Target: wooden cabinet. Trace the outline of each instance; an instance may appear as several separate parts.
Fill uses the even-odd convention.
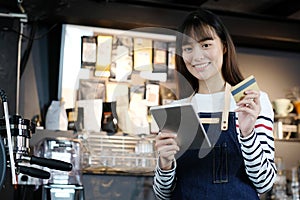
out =
[[[126,199],[135,200],[154,200],[155,198],[154,193],[152,188],[153,180],[153,176],[146,175],[128,175],[114,174],[116,175],[108,174],[83,174],[83,181],[85,197],[85,200],[92,200],[96,199],[107,200],[122,200]]]

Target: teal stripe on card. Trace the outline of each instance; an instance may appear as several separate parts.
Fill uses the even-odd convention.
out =
[[[236,95],[237,94],[243,90],[256,82],[255,78],[250,79],[248,82],[247,82],[236,89],[232,91],[232,95]]]

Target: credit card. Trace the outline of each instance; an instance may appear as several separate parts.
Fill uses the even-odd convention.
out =
[[[239,83],[231,88],[231,92],[236,102],[238,102],[244,98],[245,94],[244,92],[248,90],[255,90],[259,91],[260,90],[256,81],[255,77],[252,75],[250,76]]]

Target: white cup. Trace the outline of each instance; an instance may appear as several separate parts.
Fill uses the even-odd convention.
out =
[[[288,99],[280,98],[282,99],[277,99],[272,102],[273,108],[277,114],[281,116],[285,116],[289,114],[288,113],[292,112],[292,111],[294,108],[294,106],[290,100]]]

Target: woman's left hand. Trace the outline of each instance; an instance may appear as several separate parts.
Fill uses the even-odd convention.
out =
[[[258,116],[261,110],[260,99],[260,92],[258,91],[252,90],[249,90],[245,91],[245,96],[242,100],[237,103],[238,108],[234,111],[239,113],[238,114],[239,128],[241,130],[241,134],[244,138],[245,137],[251,134],[253,130]]]

